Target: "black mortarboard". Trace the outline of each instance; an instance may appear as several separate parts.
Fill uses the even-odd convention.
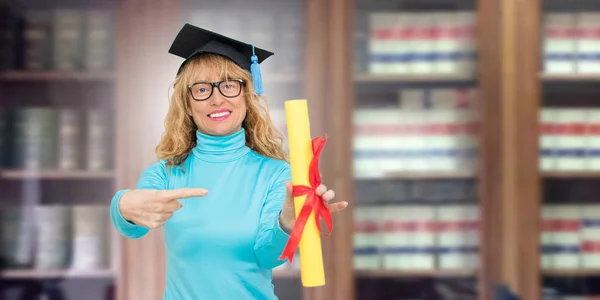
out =
[[[255,90],[257,94],[262,94],[262,80],[259,65],[266,59],[275,54],[266,50],[255,47],[253,45],[242,42],[211,31],[188,24],[185,24],[179,32],[169,49],[169,53],[176,55],[185,59],[178,70],[178,74],[184,65],[192,58],[194,58],[203,53],[211,53],[224,56],[232,60],[242,68],[251,72]]]

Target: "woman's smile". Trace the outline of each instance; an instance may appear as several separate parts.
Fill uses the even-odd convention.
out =
[[[213,111],[209,114],[208,115],[209,118],[214,121],[221,121],[226,119],[230,116],[232,112],[228,109],[221,109]]]

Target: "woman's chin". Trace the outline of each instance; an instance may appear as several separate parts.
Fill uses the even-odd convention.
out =
[[[225,127],[226,126],[215,126],[205,131],[207,134],[215,136],[223,136],[230,135],[238,131],[240,129],[229,126]]]

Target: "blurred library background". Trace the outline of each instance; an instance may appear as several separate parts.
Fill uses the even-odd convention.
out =
[[[334,217],[333,235],[322,238],[327,285],[319,288],[302,288],[298,258],[273,270],[275,292],[281,300],[331,300],[499,299],[497,292],[503,289],[523,299],[581,300],[600,299],[600,63],[600,2],[589,0],[283,0],[0,0],[0,300],[134,300],[161,299],[164,285],[164,247],[161,229],[138,240],[127,240],[115,233],[107,210],[115,190],[135,187],[141,171],[154,161],[154,148],[162,133],[171,84],[181,60],[166,53],[177,31],[187,22],[272,50],[276,55],[261,64],[267,100],[274,123],[286,135],[284,100],[309,99],[312,136],[329,135],[320,164],[325,184],[336,191],[337,199],[350,201],[348,209]]]

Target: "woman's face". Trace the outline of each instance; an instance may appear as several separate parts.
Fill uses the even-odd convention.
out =
[[[218,87],[214,87],[211,95],[208,99],[201,101],[197,101],[189,94],[190,111],[188,112],[192,117],[200,132],[208,135],[219,136],[223,136],[233,134],[241,129],[243,120],[245,119],[247,109],[245,100],[244,87],[240,86],[241,91],[238,96],[231,98],[226,97],[219,91]],[[196,79],[196,82],[218,82],[222,80],[218,74],[208,74]],[[202,92],[206,92],[210,93],[210,86],[206,85],[205,88],[200,87]],[[224,83],[221,87],[231,89],[232,87],[226,87]],[[192,89],[199,87],[193,86]],[[225,90],[222,91],[227,94]]]

